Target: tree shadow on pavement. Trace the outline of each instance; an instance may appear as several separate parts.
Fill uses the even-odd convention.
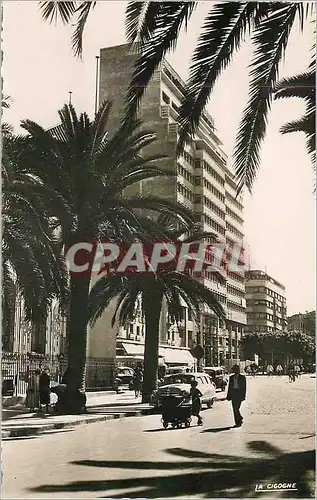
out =
[[[49,435],[56,434],[62,434],[75,431],[74,430],[74,428],[69,428],[65,429],[49,429],[42,432],[36,434],[22,435],[10,436],[6,437],[2,437],[3,442],[15,440],[20,440],[35,439],[42,438]]]
[[[292,498],[305,498],[314,497],[314,489],[313,480],[315,468],[315,454],[313,450],[304,452],[286,453],[264,441],[253,441],[246,444],[253,456],[245,457],[205,453],[179,448],[166,449],[166,453],[174,457],[174,460],[161,462],[133,461],[107,461],[85,460],[72,463],[84,467],[99,467],[107,470],[106,474],[108,478],[110,469],[125,469],[130,471],[132,477],[127,478],[71,482],[63,485],[44,485],[28,490],[34,492],[47,493],[88,491],[86,492],[103,492],[103,498],[120,498],[124,497],[135,498],[162,498],[183,497],[197,495],[203,498],[225,497],[230,498],[242,498],[259,497],[259,492],[255,493],[255,484],[266,484],[270,482],[287,483],[296,483],[298,491],[292,492]],[[166,474],[144,477],[137,475],[136,470],[166,471]],[[286,491],[277,494],[281,497],[290,497],[290,492]],[[183,459],[176,461],[176,456]]]

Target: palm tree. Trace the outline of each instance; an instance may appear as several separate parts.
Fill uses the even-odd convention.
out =
[[[110,102],[104,102],[92,122],[85,112],[78,116],[72,105],[66,105],[59,111],[60,125],[45,131],[40,125],[29,120],[22,122],[22,126],[28,133],[29,147],[24,151],[23,162],[25,169],[40,178],[44,184],[50,188],[53,205],[50,210],[56,215],[56,228],[64,248],[83,242],[93,242],[111,238],[117,241],[129,241],[143,231],[141,225],[134,210],[143,209],[165,213],[172,211],[183,223],[192,222],[192,214],[186,209],[174,203],[152,196],[124,196],[123,190],[143,180],[160,176],[171,175],[156,164],[162,155],[148,156],[142,153],[144,149],[155,141],[156,135],[146,130],[139,131],[141,123],[137,120],[122,126],[110,139],[107,132],[107,122],[111,107]],[[89,290],[91,285],[91,269],[84,275],[72,273],[70,277],[70,295],[68,337],[68,367],[71,374],[68,385],[70,393],[74,394],[84,387],[86,359]]]
[[[300,119],[290,122],[289,122],[282,126],[281,131],[283,134],[295,132],[304,132],[307,138],[307,150],[311,157],[313,166],[315,163],[316,139],[315,131],[316,127],[316,112],[315,108],[316,98],[316,76],[315,65],[313,61],[308,71],[293,77],[285,78],[276,84],[274,97],[275,99],[296,97],[304,100],[306,105],[306,112]]]
[[[193,135],[198,126],[202,114],[218,78],[230,63],[244,40],[249,37],[253,45],[253,56],[250,68],[249,100],[244,112],[238,132],[234,152],[234,165],[238,181],[239,192],[244,185],[251,190],[260,162],[260,148],[266,132],[268,114],[270,110],[273,96],[273,89],[277,81],[280,63],[283,59],[292,29],[298,21],[302,31],[306,21],[315,8],[312,2],[224,2],[213,3],[207,15],[192,57],[184,99],[179,113],[180,135],[178,150],[180,152],[188,136]],[[182,29],[186,28],[199,2],[169,2],[137,1],[131,0],[127,6],[126,31],[130,43],[138,42],[140,54],[135,66],[127,96],[126,114],[128,119],[137,112],[139,103],[154,72],[167,53],[176,46],[178,37]],[[76,17],[76,26],[72,39],[74,54],[81,55],[83,31],[89,15],[98,2],[75,1],[71,2],[44,1],[40,3],[44,19],[51,21],[60,16],[65,24]]]
[[[94,286],[90,294],[90,320],[93,325],[113,299],[118,299],[117,306],[113,319],[113,324],[117,319],[122,326],[134,319],[137,304],[140,300],[145,322],[144,378],[143,393],[143,402],[149,402],[151,394],[157,385],[158,359],[159,349],[159,334],[160,318],[164,301],[166,302],[168,314],[172,322],[179,323],[182,317],[182,309],[181,298],[185,301],[195,320],[199,324],[202,306],[206,305],[220,318],[224,318],[224,311],[215,293],[200,283],[192,276],[184,272],[178,272],[173,264],[146,275],[135,273],[128,276],[124,276],[117,274],[107,274],[99,279]],[[193,224],[190,228],[183,225],[176,227],[174,222],[169,220],[165,217],[161,217],[155,224],[150,219],[148,222],[156,234],[165,234],[165,242],[198,242],[205,238],[215,238],[214,234],[198,232]],[[223,279],[217,274],[219,280]]]
[[[4,347],[9,351],[12,346],[12,338],[16,298],[21,295],[24,305],[26,321],[30,321],[35,325],[44,321],[48,310],[54,298],[59,299],[62,309],[65,305],[67,300],[67,284],[65,270],[59,260],[58,256],[59,250],[47,214],[43,209],[41,198],[47,196],[47,190],[43,185],[40,179],[27,173],[20,171],[20,158],[25,146],[25,139],[11,136],[3,136],[2,167],[2,218],[3,222],[2,245],[2,265],[3,281],[2,295],[4,336],[6,340]]]

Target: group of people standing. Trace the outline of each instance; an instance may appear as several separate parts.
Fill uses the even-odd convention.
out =
[[[42,370],[40,369],[30,370],[28,376],[28,385],[26,397],[26,406],[32,411],[37,410],[41,411],[43,406],[44,406],[47,413],[49,412],[50,400],[50,377],[49,370],[46,366]]]

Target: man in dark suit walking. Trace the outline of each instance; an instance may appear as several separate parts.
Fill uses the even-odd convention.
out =
[[[241,427],[243,420],[243,418],[240,412],[240,408],[242,401],[244,401],[246,397],[246,377],[240,373],[240,369],[239,365],[235,365],[231,368],[233,373],[230,377],[228,387],[227,396],[227,400],[232,402],[233,414],[234,412],[235,427]]]

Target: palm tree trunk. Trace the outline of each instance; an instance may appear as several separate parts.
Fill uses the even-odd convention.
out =
[[[9,290],[9,292],[5,298],[2,303],[2,350],[5,352],[13,352],[14,344],[15,315],[17,304],[17,292],[15,287],[13,284],[13,291]]]
[[[72,275],[70,286],[70,309],[68,335],[68,369],[67,386],[68,400],[65,405],[73,412],[80,412],[83,406],[83,400],[78,397],[78,391],[85,392],[85,386],[86,362],[87,340],[88,310],[88,300],[89,294],[90,276],[82,275]]]
[[[150,402],[152,392],[157,388],[158,374],[159,339],[160,316],[162,307],[162,295],[158,293],[154,290],[152,293],[148,292],[143,300],[145,319],[145,339],[144,362],[144,377],[142,395],[142,402],[146,403]]]
[[[47,316],[40,321],[38,321],[32,325],[32,335],[31,348],[32,352],[36,352],[36,353],[45,355],[46,351],[46,340],[47,320]]]

